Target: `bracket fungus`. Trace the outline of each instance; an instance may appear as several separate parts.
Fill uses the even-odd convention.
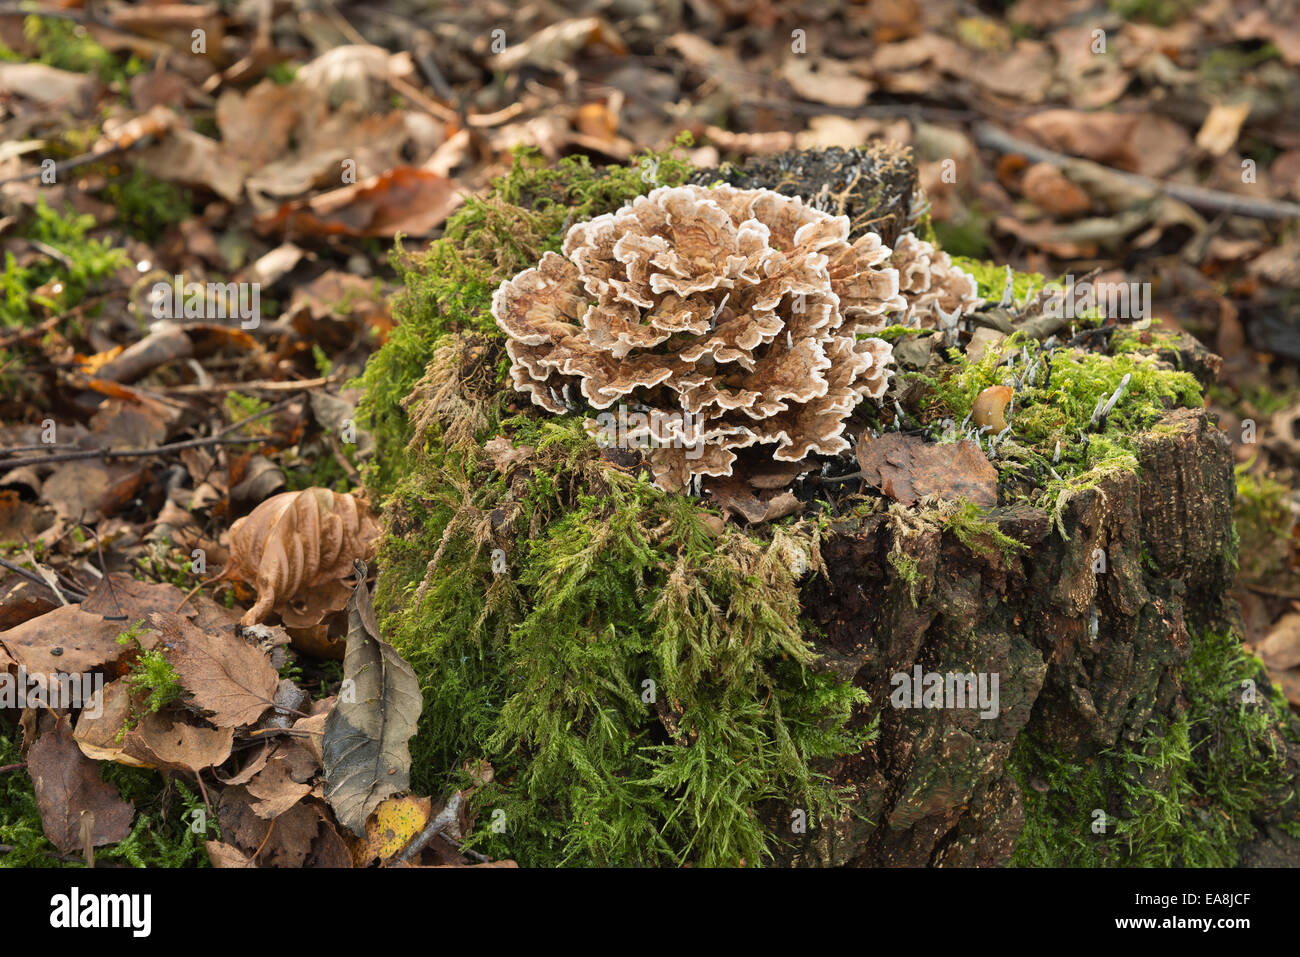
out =
[[[753,487],[772,488],[774,475],[787,485],[809,453],[834,454],[849,448],[844,422],[862,398],[879,398],[887,388],[892,349],[883,339],[868,337],[906,308],[889,248],[872,232],[849,244],[849,222],[770,190],[688,186],[658,188],[615,211],[570,227],[559,254],[547,252],[538,265],[501,284],[493,298],[492,315],[507,335],[513,386],[542,408],[560,415],[584,400],[597,411],[622,403],[639,420],[631,435],[650,438],[647,459],[658,487],[674,491],[702,487],[704,478],[747,480]]]
[[[908,233],[898,238],[890,263],[899,273],[900,290],[907,300],[908,306],[904,324],[921,328],[952,328],[960,315],[974,311],[984,303],[978,295],[978,284],[976,278],[953,263],[950,255],[937,249],[933,244]]]

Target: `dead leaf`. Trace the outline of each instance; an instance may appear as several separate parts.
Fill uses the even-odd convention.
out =
[[[311,784],[294,780],[292,765],[285,760],[274,760],[248,782],[247,789],[250,796],[257,799],[251,806],[255,814],[266,819],[274,819],[287,811],[310,793]]]
[[[187,723],[177,714],[160,712],[146,714],[134,730],[124,740],[127,754],[150,766],[195,772],[221,764],[230,756],[233,743],[233,728],[207,728]]]
[[[256,864],[240,850],[234,846],[210,839],[205,844],[212,867],[219,869],[244,868],[255,868]]]
[[[289,601],[300,591],[350,576],[354,560],[370,560],[379,534],[379,526],[367,505],[351,495],[336,493],[320,487],[296,492],[284,492],[263,502],[248,516],[235,522],[230,529],[231,560],[222,574],[256,585],[259,601],[241,618],[244,625],[262,622],[273,610]]]
[[[865,104],[874,87],[871,83],[856,76],[840,61],[820,58],[814,59],[804,55],[794,55],[786,59],[779,74],[800,98],[813,102],[848,108],[856,108]]]
[[[143,767],[149,766],[148,762],[127,752],[126,739],[128,735],[119,740],[119,733],[130,721],[132,714],[130,685],[125,677],[106,683],[103,689],[99,709],[83,709],[78,716],[73,736],[82,753],[94,761],[110,761],[128,766]]]
[[[44,833],[60,852],[71,855],[81,849],[81,819],[83,811],[95,815],[90,844],[94,846],[118,843],[130,834],[135,809],[130,802],[122,800],[116,788],[101,779],[97,763],[87,758],[76,745],[68,719],[60,716],[53,728],[42,733],[31,747],[27,760]]]
[[[509,46],[489,61],[493,69],[504,71],[514,70],[525,64],[556,70],[563,68],[581,50],[590,46],[602,45],[617,54],[627,53],[627,48],[621,37],[608,22],[598,17],[587,17],[561,21],[532,34],[521,42]]]
[[[788,491],[765,491],[756,489],[746,481],[734,479],[716,479],[707,486],[710,495],[727,516],[739,516],[752,524],[770,521],[795,513],[803,508],[803,503]]]
[[[856,453],[867,483],[904,505],[911,505],[928,495],[935,495],[944,500],[966,498],[981,506],[994,506],[997,502],[997,472],[974,442],[965,439],[956,443],[934,444],[921,437],[888,431],[874,440],[858,442]]]
[[[362,564],[354,597],[349,605],[349,629],[344,667],[344,685],[351,693],[341,693],[326,722],[322,747],[326,786],[325,795],[340,823],[359,837],[364,836],[366,819],[385,798],[406,788],[409,783],[409,740],[414,734],[423,703],[418,680],[411,666],[380,636]]]
[[[505,435],[499,435],[485,443],[484,448],[491,458],[494,466],[500,474],[507,474],[517,465],[525,461],[534,454],[534,448],[527,445],[515,446]]]
[[[0,62],[0,91],[28,99],[47,107],[60,104],[68,106],[79,112],[90,109],[98,83],[93,75],[66,71],[38,63]]]
[[[463,201],[461,187],[455,181],[428,170],[405,166],[314,197],[308,200],[282,204],[277,210],[257,218],[255,226],[262,233],[277,231],[315,236],[368,236],[391,237],[399,233],[410,236],[426,236],[442,223]]]
[[[1241,128],[1251,110],[1250,103],[1232,104],[1220,104],[1212,106],[1195,138],[1195,145],[1214,156],[1223,156],[1236,145]]]
[[[1087,212],[1091,206],[1091,200],[1086,192],[1070,180],[1056,167],[1047,163],[1038,163],[1027,169],[1021,184],[1026,197],[1046,212],[1060,216],[1074,216]]]
[[[148,619],[167,649],[167,658],[175,669],[184,688],[193,696],[193,703],[209,712],[207,719],[220,729],[254,724],[272,703],[279,681],[279,677],[268,656],[232,634],[215,634],[198,627],[172,613],[154,613]]]
[[[431,800],[427,797],[411,795],[404,797],[391,797],[382,802],[366,823],[365,865],[374,860],[385,861],[400,852],[416,836],[422,831],[431,814]]]
[[[1258,649],[1259,657],[1273,670],[1282,671],[1300,666],[1300,613],[1287,613],[1279,619]]]

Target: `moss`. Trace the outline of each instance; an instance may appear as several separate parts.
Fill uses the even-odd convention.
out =
[[[102,778],[117,788],[121,797],[134,803],[137,813],[129,836],[119,843],[95,849],[96,864],[142,867],[184,867],[205,866],[208,862],[204,840],[219,836],[215,816],[204,808],[202,802],[183,782],[175,778],[165,781],[158,772],[101,762],[99,767]],[[80,859],[64,860],[44,835],[30,775],[17,770],[0,775],[0,842],[13,849],[0,854],[0,867],[84,867]],[[0,722],[0,765],[19,762],[18,731]],[[195,821],[207,821],[207,830],[194,831]]]
[[[568,157],[549,167],[535,151],[520,150],[509,173],[495,181],[487,198],[473,197],[447,221],[443,236],[421,252],[408,251],[399,239],[391,259],[405,285],[392,306],[397,325],[382,348],[369,361],[361,380],[366,395],[359,410],[363,424],[376,436],[377,452],[367,473],[367,484],[381,496],[392,489],[403,470],[410,427],[401,403],[422,376],[441,336],[453,331],[473,331],[489,339],[501,339],[490,313],[491,297],[500,283],[536,263],[545,251],[559,249],[568,225],[615,209],[658,185],[677,185],[685,180],[690,167],[671,152],[645,154],[630,166],[594,168],[585,157]]]
[[[1245,580],[1253,582],[1270,582],[1279,580],[1286,571],[1291,550],[1294,519],[1287,504],[1288,487],[1268,477],[1253,473],[1254,459],[1235,468],[1237,494],[1234,507],[1235,530],[1238,543],[1237,555],[1241,558],[1240,572]]]
[[[988,556],[1000,555],[1006,560],[1020,552],[1026,551],[1028,546],[1001,532],[997,525],[983,516],[979,506],[969,501],[961,501],[942,518],[943,529],[952,533],[970,551]]]
[[[117,210],[119,220],[135,238],[150,242],[157,240],[166,229],[191,217],[193,212],[191,191],[153,177],[138,168],[109,182],[103,190],[103,198]]]
[[[1287,770],[1282,739],[1288,720],[1285,709],[1264,691],[1268,687],[1262,665],[1242,650],[1239,639],[1231,634],[1206,634],[1196,639],[1182,678],[1186,711],[1149,727],[1137,745],[1112,748],[1080,762],[1023,733],[1018,740],[1009,766],[1026,794],[1026,823],[1012,860],[1018,866],[1231,866],[1237,863],[1239,845],[1253,837],[1257,816],[1284,814],[1284,823],[1295,825],[1294,780]],[[1243,681],[1259,684],[1258,701],[1243,700]],[[1096,810],[1106,814],[1106,833],[1092,833]]]
[[[977,282],[979,295],[986,300],[996,303],[1001,300],[1005,288],[1006,276],[1006,267],[992,262],[960,255],[953,255],[954,264],[973,275]],[[1012,272],[1014,298],[1021,301],[1028,296],[1031,290],[1043,290],[1045,283],[1045,277],[1039,273]]]
[[[413,786],[437,789],[467,761],[491,761],[497,780],[475,797],[482,826],[473,839],[482,849],[530,864],[759,864],[768,856],[772,837],[757,811],[770,800],[805,809],[814,821],[841,808],[843,800],[814,768],[818,760],[860,748],[865,732],[848,728],[854,707],[865,702],[861,691],[808,669],[816,657],[801,633],[797,584],[789,566],[791,550],[815,553],[815,530],[775,530],[771,542],[758,542],[733,529],[715,541],[695,503],[606,466],[576,418],[538,419],[520,416],[502,426],[513,442],[536,448],[525,483],[484,473],[471,450],[435,445],[390,500],[390,529],[381,553],[380,606],[394,608],[382,625],[421,677],[426,703],[414,749]],[[493,572],[493,547],[500,547],[505,569]],[[491,829],[494,819],[507,822],[504,834]]]

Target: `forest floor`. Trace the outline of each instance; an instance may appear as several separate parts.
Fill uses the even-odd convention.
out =
[[[653,164],[647,152],[673,150],[696,167],[885,138],[911,147],[942,248],[1030,273],[1138,285],[1151,297],[1142,324],[1190,333],[1225,362],[1206,403],[1232,444],[1238,472],[1239,599],[1248,647],[1259,654],[1294,709],[1300,709],[1300,80],[1300,15],[1293,4],[1248,0],[1025,0],[1009,5],[945,0],[870,2],[501,3],[348,2],[106,6],[72,1],[0,9],[0,561],[0,671],[23,661],[4,636],[94,633],[69,653],[164,697],[178,677],[150,647],[131,659],[133,623],[163,612],[179,630],[235,620],[256,602],[254,587],[233,579],[206,586],[177,623],[179,599],[231,562],[231,525],[279,492],[358,490],[374,444],[357,418],[358,376],[394,326],[392,299],[403,288],[396,260],[439,235],[448,216],[508,169],[521,146],[551,162],[579,154],[598,164]],[[240,804],[212,808],[202,771],[241,748],[219,726],[158,761],[163,733],[141,714],[138,742],[0,717],[0,865],[84,859],[96,845],[107,863],[191,864],[240,851],[193,837],[192,816],[212,812],[232,834],[260,832],[266,807],[294,809],[259,851],[263,862],[296,864],[388,856],[376,834],[367,852],[345,844],[311,800],[311,748],[253,749],[233,784],[261,777]],[[342,680],[341,646],[349,619],[343,594],[294,612],[299,633],[270,635],[278,679],[293,679],[300,721],[322,720]],[[87,799],[32,790],[33,769],[78,753],[109,766]],[[147,766],[189,767],[160,789]],[[446,840],[438,860],[467,860]]]

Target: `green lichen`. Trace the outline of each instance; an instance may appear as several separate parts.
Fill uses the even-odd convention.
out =
[[[1263,814],[1277,817],[1293,828],[1298,822],[1293,776],[1288,772],[1282,738],[1290,732],[1287,706],[1269,694],[1263,665],[1243,651],[1238,638],[1230,634],[1207,634],[1196,639],[1182,678],[1186,711],[1151,725],[1136,745],[1110,748],[1080,762],[1023,733],[1008,764],[1026,794],[1026,824],[1014,852],[1013,863],[1020,866],[1234,866],[1240,846],[1255,834],[1255,819]],[[1105,832],[1094,833],[1099,811],[1105,817]]]

